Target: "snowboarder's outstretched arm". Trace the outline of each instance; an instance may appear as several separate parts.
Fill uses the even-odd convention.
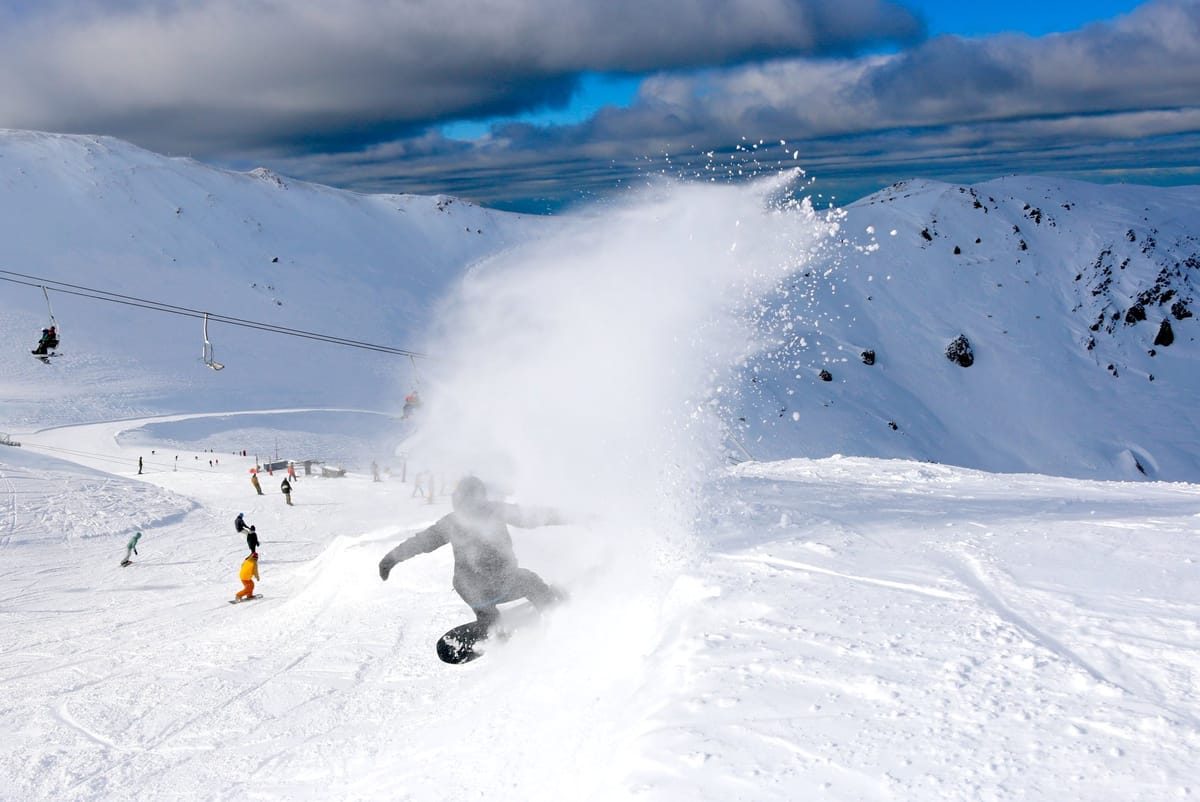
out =
[[[525,528],[567,524],[569,522],[565,515],[556,509],[544,507],[526,507],[514,504],[503,504],[504,518],[509,525]]]
[[[406,540],[388,552],[381,560],[379,564],[379,573],[382,580],[386,581],[392,568],[396,564],[419,554],[431,552],[449,542],[440,521],[439,522]]]

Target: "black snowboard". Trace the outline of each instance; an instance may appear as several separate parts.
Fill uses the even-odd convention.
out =
[[[263,594],[254,594],[253,596],[237,598],[228,601],[231,604],[238,604],[242,602],[247,601],[254,599],[261,599]]]
[[[484,655],[483,646],[490,639],[502,642],[507,640],[517,629],[534,623],[540,620],[540,614],[535,606],[527,602],[522,603],[501,611],[501,616],[490,633],[483,625],[476,621],[456,626],[439,638],[436,645],[437,654],[443,662],[454,664],[467,663]]]
[[[482,656],[482,652],[475,650],[476,644],[487,639],[487,629],[476,620],[453,628],[440,637],[436,645],[438,657],[445,663],[456,664],[469,662]]]

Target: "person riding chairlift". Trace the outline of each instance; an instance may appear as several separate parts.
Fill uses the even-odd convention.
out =
[[[37,347],[32,353],[38,355],[45,355],[48,351],[56,349],[59,342],[56,331],[56,327],[52,325],[48,328],[42,330],[42,334]]]

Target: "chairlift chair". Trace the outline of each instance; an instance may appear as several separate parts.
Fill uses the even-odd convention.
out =
[[[49,324],[45,331],[55,332],[51,338],[39,341],[38,345],[32,352],[34,356],[47,364],[51,363],[50,358],[58,355],[56,351],[60,341],[60,331],[51,306],[47,288],[43,284],[42,288],[48,311]]]
[[[205,365],[216,371],[222,370],[224,365],[215,361],[215,356],[213,347],[208,336],[208,324],[209,314],[204,313],[203,330],[204,341],[203,346],[202,359]]]

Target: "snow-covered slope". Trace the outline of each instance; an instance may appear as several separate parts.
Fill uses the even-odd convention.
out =
[[[475,260],[531,237],[544,220],[491,211],[447,197],[357,194],[284,179],[262,169],[243,174],[213,169],[188,159],[163,157],[110,138],[0,130],[0,270],[268,324],[420,352],[432,304]],[[0,284],[0,391],[8,424],[73,422],[125,409],[126,414],[271,406],[296,399],[309,403],[391,407],[411,386],[414,369],[407,358],[213,323],[208,334],[224,371],[218,374],[202,368],[203,325],[200,320],[51,291],[51,308],[62,333],[63,360],[48,368],[27,355],[50,314],[40,289],[4,282]]]
[[[1090,477],[1200,479],[1195,398],[1200,390],[1197,303],[1200,278],[1200,187],[1154,188],[1011,177],[968,188],[920,180],[898,185],[847,207],[842,225],[846,246],[819,259],[776,292],[761,320],[776,344],[750,365],[743,398],[732,404],[748,449],[758,458],[847,454],[914,458],[1001,471],[1028,471]],[[971,348],[974,363],[965,368],[947,358],[947,347],[962,334]]]
[[[919,184],[830,215],[786,201],[787,176],[752,186],[665,185],[552,222],[497,215],[443,199],[369,198],[156,157],[107,140],[9,133],[0,150],[6,255],[80,284],[401,346],[428,315],[427,405],[399,428],[388,414],[318,406],[395,408],[395,358],[224,327],[212,332],[224,372],[200,366],[198,321],[55,295],[67,356],[48,367],[23,354],[39,324],[40,289],[4,285],[0,317],[13,348],[0,357],[0,428],[22,445],[0,447],[0,799],[109,800],[756,800],[1167,800],[1196,794],[1200,723],[1199,496],[1195,485],[1143,480],[1189,473],[1191,319],[1172,310],[1191,299],[1186,212],[1196,195],[1011,181],[976,189]],[[473,664],[448,668],[434,657],[433,640],[472,614],[452,590],[449,549],[398,564],[383,583],[376,568],[386,550],[449,511],[447,491],[464,471],[484,473],[494,497],[558,507],[571,524],[512,532],[521,564],[570,591],[570,601]],[[1101,482],[859,457],[715,465],[739,412],[743,445],[760,456],[838,451],[1100,475],[1126,470],[1140,482]],[[300,477],[288,507],[270,476],[259,496],[246,479],[257,453],[347,459],[345,478]],[[246,545],[231,526],[240,511],[261,530],[261,601],[230,607]],[[945,359],[946,342],[968,335],[976,360],[966,369]],[[133,531],[145,533],[132,566],[118,565]],[[1167,314],[1176,342],[1147,353]],[[1147,262],[1178,259],[1161,284]]]
[[[796,206],[773,214],[753,212],[739,195],[702,187],[678,188],[669,202],[646,199],[597,207],[560,219],[509,216],[444,197],[365,196],[282,179],[262,169],[241,175],[150,153],[112,139],[0,131],[0,269],[264,323],[419,351],[428,350],[432,312],[470,266],[504,253],[492,271],[532,261],[549,275],[578,276],[575,295],[531,295],[524,307],[497,310],[499,332],[537,303],[572,317],[579,324],[549,330],[569,358],[535,368],[569,373],[605,413],[616,394],[644,393],[666,364],[632,364],[639,342],[707,325],[709,311],[681,314],[674,295],[727,291],[734,307],[755,309],[766,347],[739,376],[712,389],[737,440],[757,458],[846,454],[922,459],[998,471],[1034,471],[1084,477],[1200,479],[1192,399],[1200,392],[1194,312],[1200,236],[1194,214],[1200,189],[1109,186],[1015,177],[967,188],[919,180],[898,185],[820,220]],[[224,372],[203,369],[200,320],[50,292],[67,356],[49,368],[25,356],[49,314],[39,288],[4,282],[0,289],[0,330],[9,346],[0,352],[0,430],[124,415],[314,405],[395,409],[422,368],[401,357],[215,323],[208,332]],[[514,355],[503,386],[474,387],[494,401],[528,384]],[[975,359],[967,369],[946,359],[946,348],[962,334]],[[696,348],[720,351],[731,339],[702,331]],[[619,352],[625,354],[603,372],[574,369]],[[497,351],[473,355],[477,365],[507,360]],[[707,366],[718,373],[726,353]],[[551,245],[533,245],[552,231]]]
[[[0,557],[0,733],[0,800],[496,800],[500,802],[727,802],[991,800],[1162,800],[1187,798],[1200,788],[1200,578],[1200,494],[1194,485],[1103,482],[996,474],[908,462],[850,458],[743,465],[700,487],[706,514],[685,551],[663,552],[660,531],[621,519],[513,532],[523,564],[571,590],[571,602],[473,664],[447,667],[434,657],[433,640],[470,614],[451,589],[448,548],[399,565],[385,584],[376,575],[376,562],[393,544],[449,510],[444,495],[430,505],[395,473],[378,483],[362,472],[339,479],[301,478],[287,507],[273,482],[257,497],[246,482],[247,459],[224,454],[210,467],[213,420],[181,416],[170,430],[181,468],[150,452],[152,440],[117,436],[156,421],[99,424],[36,432],[19,448],[0,448]],[[231,524],[239,510],[262,531],[260,602],[230,607],[245,544]],[[117,565],[133,530],[145,531],[131,567]],[[272,424],[282,435],[299,424],[295,414],[278,414]],[[79,466],[41,456],[68,447]],[[136,476],[136,456],[147,456],[146,474]]]

